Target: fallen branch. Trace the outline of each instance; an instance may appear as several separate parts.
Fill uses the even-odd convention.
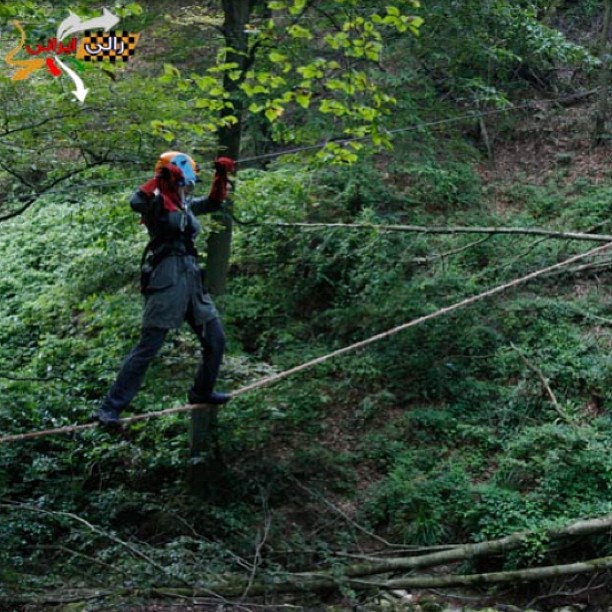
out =
[[[461,545],[451,549],[432,553],[426,555],[393,559],[380,560],[349,566],[345,571],[347,576],[354,577],[375,574],[427,568],[466,560],[484,556],[490,556],[519,548],[532,537],[533,532],[526,531],[515,533],[500,539],[487,541],[479,543]],[[565,537],[585,536],[612,530],[612,514],[600,518],[575,522],[565,527],[547,530],[544,535],[550,540]]]
[[[466,575],[433,575],[411,576],[381,581],[352,578],[340,579],[330,576],[313,573],[309,574],[292,574],[285,576],[274,576],[252,582],[249,594],[253,597],[266,595],[338,590],[339,582],[356,591],[379,589],[389,590],[439,588],[462,586],[466,587],[529,582],[580,574],[593,574],[612,569],[612,556],[574,563],[518,570]],[[228,578],[224,581],[209,583],[205,587],[152,589],[152,593],[173,597],[198,597],[209,594],[211,590],[228,599],[239,596],[244,588],[244,580]]]
[[[533,537],[533,532],[526,531],[516,533],[500,539],[473,544],[460,545],[452,549],[419,556],[375,560],[351,565],[345,568],[343,574],[348,584],[352,587],[366,586],[370,583],[359,580],[363,576],[410,571],[459,562],[485,556],[491,556],[519,548]],[[272,579],[271,584],[267,581],[262,586],[277,588],[284,592],[290,586],[318,590],[336,588],[338,579],[337,572],[333,570],[289,574],[284,578]],[[548,539],[583,536],[612,530],[612,514],[600,518],[575,522],[567,526],[548,530],[544,533]],[[475,576],[433,576],[450,581],[447,586],[469,584],[469,580],[477,581]],[[425,588],[425,584],[432,577],[424,576],[414,576],[409,579],[416,581],[414,586]],[[503,575],[500,581],[512,582],[512,572],[501,572],[494,575]],[[226,594],[222,585],[208,585],[213,591]],[[258,591],[257,582],[251,585],[250,595],[271,591]],[[612,566],[612,557],[606,557],[604,560]],[[400,585],[395,586],[391,582],[389,588],[406,588]],[[442,582],[431,586],[446,586],[446,582]],[[566,569],[563,575],[575,573]],[[532,579],[539,579],[537,572]],[[601,560],[595,560],[600,566]],[[494,580],[490,577],[483,580]],[[580,564],[572,564],[572,568]],[[456,578],[459,582],[453,583]]]
[[[124,591],[119,591],[83,589],[66,589],[66,594],[62,595],[60,590],[57,594],[51,593],[42,595],[37,593],[27,594],[20,594],[0,596],[0,604],[13,606],[17,605],[24,606],[35,606],[60,605],[65,606],[75,603],[84,603],[88,601],[106,598],[118,595],[122,595]]]
[[[429,256],[417,257],[410,259],[405,263],[411,263],[417,265],[421,265],[431,263],[438,260],[442,260],[446,258],[466,251],[491,239],[493,235],[488,235],[464,246],[448,251]]]
[[[605,261],[595,262],[578,266],[571,267],[565,270],[552,273],[552,275],[559,274],[565,274],[572,275],[579,274],[587,272],[597,272],[607,270],[612,264],[612,260],[603,260]]]
[[[96,526],[76,514],[68,512],[47,510],[26,504],[18,503],[0,503],[0,508],[30,512],[43,514],[55,518],[66,518],[79,523],[83,525],[93,532],[108,539],[124,548],[136,557],[140,558],[159,572],[163,576],[169,579],[187,585],[191,584],[183,576],[177,575],[141,551],[135,546]],[[200,591],[217,599],[224,600],[223,596],[201,586]]]
[[[437,588],[455,586],[478,586],[495,584],[528,582],[579,574],[591,574],[612,569],[612,557],[605,557],[576,563],[502,572],[497,572],[481,574],[461,575],[427,576],[408,577],[379,582],[360,581],[356,583],[350,583],[353,588],[358,588],[358,585],[388,589],[417,588]]]
[[[497,540],[460,546],[448,551],[442,551],[418,557],[411,557],[367,562],[346,567],[342,575],[338,574],[337,568],[318,572],[285,573],[269,574],[256,578],[239,574],[226,574],[213,581],[186,586],[168,585],[139,590],[139,595],[185,598],[214,597],[230,604],[232,599],[243,596],[247,586],[249,597],[266,595],[337,590],[341,584],[358,591],[376,588],[388,590],[426,588],[465,587],[544,580],[552,578],[582,574],[595,574],[612,568],[612,556],[605,557],[568,564],[477,574],[411,575],[399,578],[383,580],[366,580],[365,576],[387,574],[449,564],[482,556],[497,554],[520,547],[532,536],[532,532],[520,532]],[[550,529],[545,534],[549,539],[590,535],[612,530],[612,514],[596,519],[578,521],[562,528]],[[94,591],[82,589],[83,596],[104,597],[109,593],[103,590]],[[77,591],[71,590],[71,596],[78,599]],[[125,594],[130,595],[130,589],[124,589]],[[0,597],[0,602],[7,600]]]
[[[489,556],[517,549],[529,541],[534,533],[525,531],[516,533],[500,539],[473,544],[462,545],[449,550],[436,552],[427,555],[402,558],[374,560],[348,566],[344,570],[344,582],[356,590],[375,587],[388,589],[407,588],[432,588],[450,586],[467,586],[511,582],[517,582],[582,573],[593,573],[612,567],[612,557],[566,565],[486,574],[429,576],[412,576],[389,581],[364,581],[363,576],[410,571],[454,563],[484,556]],[[275,577],[251,583],[250,596],[270,593],[285,593],[303,590],[325,590],[338,588],[338,574],[332,570],[317,572],[308,572]],[[595,519],[578,521],[567,526],[548,530],[545,534],[548,539],[585,536],[612,530],[612,514]],[[211,589],[227,597],[240,595],[240,585],[245,581],[234,577],[222,584],[206,585]]]

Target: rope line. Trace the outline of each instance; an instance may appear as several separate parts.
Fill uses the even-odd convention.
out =
[[[553,238],[601,242],[612,242],[612,235],[565,231],[557,231],[538,228],[505,227],[453,226],[425,226],[398,224],[400,225],[364,223],[353,224],[349,223],[289,222],[259,222],[249,221],[247,222],[239,222],[239,225],[269,227],[315,229],[335,228],[358,229],[372,229],[387,232],[412,232],[426,234],[466,234],[470,233],[497,234],[512,234],[541,236]]]
[[[391,135],[420,130],[427,127],[433,127],[461,121],[467,119],[472,119],[481,118],[502,113],[527,109],[532,108],[534,102],[559,102],[568,101],[574,99],[577,94],[568,95],[559,97],[539,100],[534,100],[521,104],[486,111],[472,112],[454,117],[428,122],[419,123],[404,127],[386,130],[387,135]],[[322,143],[311,145],[307,145],[277,152],[273,152],[253,157],[237,160],[237,163],[245,163],[284,155],[297,153],[322,148],[330,142],[335,142],[339,144],[369,139],[373,136],[369,135],[345,138],[339,137],[331,138]],[[597,88],[585,93],[585,95],[593,95],[600,89]]]
[[[416,326],[445,315],[544,275],[567,266],[579,260],[599,254],[612,247],[612,241],[584,253],[573,256],[563,261],[536,271],[493,288],[402,324],[388,330],[334,351],[279,373],[265,377],[244,386],[230,394],[233,398],[278,382],[298,373],[305,371],[330,360],[362,348],[412,327]],[[33,439],[54,435],[78,432],[96,427],[97,423],[93,422],[85,424],[65,426],[57,428],[11,435],[0,437],[0,444]],[[187,404],[178,407],[144,413],[122,419],[122,424],[130,423],[162,416],[194,411],[198,405]]]

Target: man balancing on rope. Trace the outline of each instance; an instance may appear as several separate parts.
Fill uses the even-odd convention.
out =
[[[214,390],[225,347],[224,332],[215,306],[203,283],[202,272],[198,264],[194,239],[201,227],[195,215],[218,211],[227,195],[228,175],[236,168],[232,159],[220,156],[215,162],[215,174],[209,197],[193,198],[189,196],[197,180],[198,166],[190,156],[179,152],[166,152],[160,156],[155,167],[155,176],[136,191],[129,202],[133,210],[141,214],[141,220],[146,225],[150,238],[142,260],[141,289],[146,299],[140,340],[126,358],[116,380],[92,417],[104,425],[114,427],[120,426],[120,413],[128,406],[139,390],[149,364],[159,351],[169,329],[179,328],[185,320],[197,336],[202,349],[202,360],[188,394],[190,404],[225,404],[231,396]]]

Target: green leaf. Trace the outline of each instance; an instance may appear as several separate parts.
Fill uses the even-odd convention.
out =
[[[277,119],[283,114],[284,110],[282,107],[276,106],[274,107],[270,107],[266,109],[265,114],[266,118],[271,122],[273,122]]]
[[[420,17],[411,17],[409,20],[408,26],[411,31],[414,35],[418,36],[420,32],[420,28],[423,23],[424,23],[424,19]]]
[[[125,6],[125,8],[130,14],[135,15],[140,15],[142,14],[144,9],[142,7],[139,3],[133,2]]]
[[[349,108],[344,104],[337,100],[324,99],[326,100],[322,100],[319,106],[319,111],[326,114],[328,113],[337,116],[343,116],[349,114]]]
[[[305,39],[310,40],[314,37],[311,31],[297,24],[293,24],[286,30],[292,38],[301,39]]]
[[[303,10],[306,5],[306,0],[294,0],[294,4],[289,9],[289,13],[293,15],[297,15],[298,14]]]
[[[305,66],[301,66],[297,68],[297,72],[306,79],[321,78],[325,75],[319,64],[313,63]]]
[[[172,77],[177,77],[181,74],[179,69],[173,65],[169,63],[164,63],[163,68],[163,73],[165,76]]]
[[[311,94],[309,93],[297,93],[295,98],[297,103],[303,108],[305,109],[309,107],[310,106],[311,98]]]
[[[287,58],[287,56],[280,53],[276,51],[272,51],[268,56],[270,60],[274,63],[279,63],[284,62]]]

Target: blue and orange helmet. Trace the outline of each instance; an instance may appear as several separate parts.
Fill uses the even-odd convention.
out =
[[[158,174],[162,168],[172,165],[180,169],[183,176],[182,182],[178,183],[180,184],[193,187],[198,179],[199,169],[198,165],[189,155],[176,151],[169,151],[161,154],[155,166],[155,173]]]

